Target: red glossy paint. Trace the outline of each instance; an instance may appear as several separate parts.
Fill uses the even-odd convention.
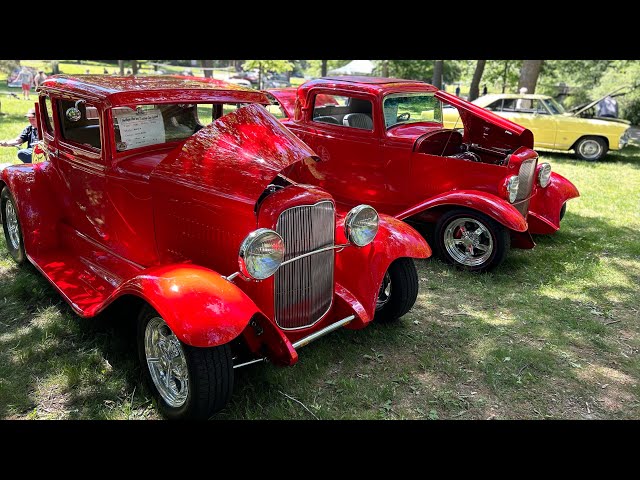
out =
[[[197,347],[220,345],[242,336],[251,352],[269,357],[275,364],[290,365],[298,360],[291,343],[350,315],[356,315],[353,328],[370,322],[380,285],[387,267],[399,257],[424,258],[432,253],[424,240],[410,226],[382,214],[378,233],[373,243],[363,248],[349,246],[335,251],[334,302],[321,321],[307,328],[283,331],[274,321],[274,277],[258,282],[224,278],[238,271],[238,248],[247,234],[260,227],[275,229],[280,214],[288,208],[335,200],[326,190],[308,185],[296,185],[282,176],[301,169],[313,171],[320,162],[315,153],[259,105],[269,103],[265,94],[233,85],[188,78],[86,76],[51,76],[39,90],[41,109],[49,96],[53,105],[54,131],[43,131],[43,163],[6,167],[1,178],[15,196],[27,256],[79,315],[91,318],[117,299],[126,296],[140,297],[158,311],[181,341]],[[184,140],[117,151],[113,126],[112,106],[173,103],[250,104],[221,117]],[[96,109],[101,128],[101,150],[67,140],[60,135],[63,115],[56,102],[60,99],[85,102]],[[347,209],[337,203],[334,241],[345,243],[343,222]],[[252,318],[265,331],[260,336],[248,325]]]
[[[567,200],[578,197],[579,193],[576,187],[562,175],[552,172],[549,183],[546,188],[538,188],[538,193],[532,199],[529,206],[528,218],[529,228],[530,232],[536,234],[552,234],[560,228],[560,219],[559,217],[562,206]]]
[[[310,81],[298,87],[295,103],[292,99],[292,89],[268,89],[292,115],[282,122],[313,149],[323,161],[309,165],[305,162],[298,163],[291,174],[293,178],[322,187],[331,193],[338,202],[348,207],[360,203],[366,203],[397,218],[434,222],[450,208],[465,207],[487,214],[510,230],[516,247],[531,248],[535,245],[530,236],[516,238],[518,232],[546,233],[535,221],[532,229],[527,223],[527,218],[540,218],[545,223],[557,225],[560,205],[579,194],[567,179],[564,183],[542,189],[537,182],[537,174],[531,181],[531,194],[513,204],[509,203],[505,185],[508,178],[519,173],[523,162],[537,159],[537,153],[532,150],[533,136],[529,130],[495,114],[422,82],[389,78],[344,76],[324,78]],[[383,98],[392,93],[428,93],[459,110],[466,127],[462,135],[446,129],[436,120],[402,124],[386,129],[383,111]],[[372,130],[346,127],[342,125],[313,121],[314,99],[331,95],[354,97],[371,102]],[[481,161],[473,161],[452,156],[465,150],[473,151]],[[529,202],[528,212],[525,216],[514,208]]]

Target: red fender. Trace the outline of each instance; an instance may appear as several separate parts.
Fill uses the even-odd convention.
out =
[[[402,220],[432,208],[444,205],[448,205],[464,207],[479,211],[487,215],[511,230],[518,232],[523,232],[527,230],[528,226],[526,221],[522,215],[513,205],[498,197],[481,191],[471,190],[459,190],[442,194],[428,199],[395,215],[395,218]]]
[[[197,347],[210,347],[227,343],[242,333],[254,314],[261,312],[252,300],[237,286],[212,270],[188,264],[175,264],[166,266],[152,267],[145,270],[116,289],[112,298],[125,294],[131,294],[143,298],[159,313],[178,338],[185,343]]]
[[[350,246],[339,252],[336,256],[335,274],[336,286],[336,295],[341,301],[334,305],[338,312],[337,317],[345,316],[356,313],[356,318],[344,328],[361,328],[373,319],[378,292],[385,273],[393,261],[401,257],[418,258],[427,258],[432,254],[431,249],[425,240],[417,231],[407,224],[387,215],[380,214],[378,233],[372,243],[364,247]],[[344,217],[337,219],[336,242],[345,243],[344,232]],[[362,269],[355,272],[352,265],[361,265]]]
[[[2,182],[7,185],[16,202],[25,244],[25,251],[31,255],[36,255],[40,249],[45,250],[55,248],[59,241],[57,230],[57,225],[62,213],[58,195],[54,193],[50,187],[51,183],[49,177],[56,173],[49,162],[33,164],[12,165],[4,169],[1,176]]]
[[[551,234],[558,230],[560,226],[559,214],[563,204],[570,199],[578,197],[580,194],[574,184],[561,175],[552,171],[549,184],[545,188],[537,187],[537,193],[530,199],[528,220],[530,232],[534,234]]]

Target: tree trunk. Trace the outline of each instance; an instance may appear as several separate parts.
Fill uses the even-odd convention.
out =
[[[475,71],[472,80],[470,87],[468,100],[472,101],[479,97],[479,87],[482,77],[486,62],[486,60],[478,60],[477,62]]]
[[[204,69],[205,67],[204,74],[205,78],[212,78],[213,76],[213,71],[208,69],[213,67],[213,60],[203,60],[201,61],[201,65]]]
[[[436,60],[434,64],[433,78],[431,84],[440,89],[442,88],[443,67],[444,61],[442,60]]]
[[[263,88],[262,81],[262,62],[260,62],[259,65],[259,73],[258,71],[259,76],[258,81],[259,89],[261,89]]]
[[[327,60],[321,60],[321,76],[323,77],[327,76]]]
[[[388,60],[383,60],[382,63],[382,76],[384,77],[388,77],[389,75]]]
[[[124,60],[118,60],[119,72],[120,75],[123,76],[125,72],[124,67]]]
[[[543,62],[543,60],[524,60],[520,72],[518,88],[519,91],[522,87],[527,87],[527,94],[534,94],[536,86]]]
[[[137,75],[138,71],[138,64],[137,60],[131,60],[132,73],[133,75]]]
[[[505,61],[505,65],[503,73],[502,93],[505,93],[506,89],[507,78],[509,66],[509,60]]]

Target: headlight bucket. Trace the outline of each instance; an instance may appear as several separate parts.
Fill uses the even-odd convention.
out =
[[[515,175],[505,178],[502,188],[503,194],[508,200],[511,203],[515,202],[517,196],[519,184],[519,177]]]
[[[346,217],[344,225],[345,233],[346,238],[352,243],[360,247],[366,246],[373,241],[377,233],[379,224],[379,217],[377,211],[372,207],[364,204],[355,207],[349,211]]]
[[[544,188],[548,186],[550,180],[551,170],[551,165],[548,163],[541,163],[538,168],[538,182],[541,187]]]
[[[241,273],[246,277],[256,280],[263,280],[269,277],[275,273],[282,263],[284,259],[284,242],[281,236],[276,232],[272,230],[264,228],[260,228],[248,234],[240,246],[238,258],[238,262]]]

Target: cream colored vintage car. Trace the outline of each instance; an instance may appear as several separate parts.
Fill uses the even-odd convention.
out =
[[[620,119],[600,117],[584,118],[590,115],[589,107],[593,107],[595,102],[573,113],[566,112],[562,105],[550,96],[534,94],[489,94],[478,98],[472,102],[529,129],[534,133],[534,149],[573,150],[577,158],[590,161],[597,161],[604,157],[609,150],[618,150],[627,145],[629,122]],[[448,128],[464,128],[456,109],[444,107],[444,126]]]

